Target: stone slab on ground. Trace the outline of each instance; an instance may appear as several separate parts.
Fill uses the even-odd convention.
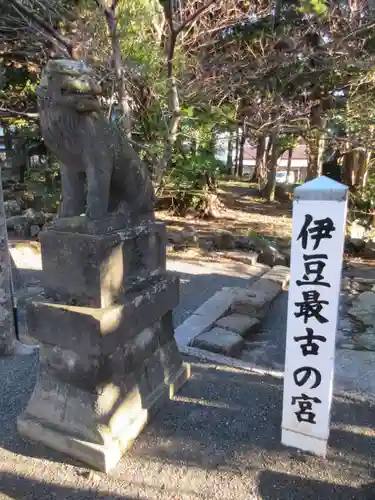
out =
[[[353,302],[353,307],[348,310],[349,314],[357,319],[361,321],[367,326],[371,326],[375,325],[375,293],[370,291],[360,294]]]
[[[250,265],[253,266],[257,264],[259,253],[253,252],[254,251],[249,251],[231,250],[233,251],[221,252],[217,252],[218,256],[219,256],[232,260],[245,263]]]
[[[370,327],[364,332],[357,333],[354,340],[355,346],[361,349],[363,349],[367,351],[375,351],[375,329],[374,327]]]
[[[221,328],[216,327],[211,330],[199,335],[194,339],[193,346],[228,356],[236,356],[240,353],[244,345],[243,337],[237,333]]]
[[[254,271],[254,274],[258,277],[260,277],[272,269],[270,266],[259,262],[257,262],[251,266]]]
[[[178,275],[180,279],[180,304],[174,311],[174,318],[175,326],[179,326],[191,315],[206,301],[212,297],[215,293],[225,287],[248,287],[270,268],[257,264],[253,266],[243,263],[233,261],[219,262],[199,262],[193,263],[171,258],[167,260],[167,268]]]
[[[175,339],[178,346],[191,345],[195,337],[208,330],[211,328],[212,324],[211,318],[195,314],[192,314],[180,325],[175,329]]]
[[[231,307],[231,311],[243,314],[247,314],[258,319],[262,319],[266,316],[270,304],[281,291],[281,286],[273,280],[262,278],[254,284],[254,286],[249,289],[238,289],[233,294],[233,299]]]
[[[256,284],[253,288],[253,290],[261,292],[269,298],[269,300],[273,300],[281,291],[281,284],[275,280],[273,279],[268,279],[268,277],[263,276]]]
[[[222,289],[215,294],[194,312],[194,314],[199,316],[203,316],[209,320],[213,323],[219,318],[226,314],[229,310],[231,306],[232,300],[232,294],[230,290],[226,289]]]
[[[215,294],[202,305],[183,323],[176,328],[175,335],[178,346],[185,346],[194,345],[194,339],[199,335],[209,330],[212,325],[217,324],[217,326],[237,332],[244,336],[258,325],[257,321],[265,317],[268,311],[270,304],[286,285],[289,279],[289,269],[284,266],[277,266],[273,269],[267,266],[257,264],[258,274],[251,277],[247,286],[243,287],[225,287]],[[231,320],[224,319],[229,315],[234,313],[248,317],[247,321],[239,316],[234,327],[230,326]],[[224,317],[222,325],[217,323]]]
[[[282,290],[286,288],[289,282],[290,276],[290,268],[285,266],[277,265],[265,273],[262,277],[262,279],[267,279],[273,281],[277,283],[281,286]]]
[[[194,312],[183,324],[178,326],[175,330],[175,338],[178,345],[190,345],[194,339],[196,337],[209,329],[216,321],[218,319],[225,315],[230,309],[232,301],[232,295],[229,290],[223,289],[215,294]]]
[[[208,330],[219,319],[229,312],[232,301],[232,290],[238,288],[225,286],[233,282],[247,289],[255,284],[263,274],[270,270],[270,267],[260,264],[256,264],[252,267],[241,263],[241,276],[245,277],[240,282],[236,275],[236,270],[226,265],[222,265],[222,272],[227,269],[236,276],[229,277],[222,276],[219,282],[215,277],[215,282],[219,284],[220,289],[211,295],[182,322],[175,328],[175,337],[178,345],[191,345],[194,338],[198,335]],[[213,272],[221,268],[217,264],[210,266],[193,266],[182,262],[180,269],[194,269],[195,272],[202,272],[201,276],[194,278],[191,282],[197,284],[194,288],[189,284],[187,288],[185,284],[185,275],[180,273],[181,300],[180,303],[186,304],[184,299],[189,291],[189,303],[201,297],[204,290],[208,291],[207,287],[213,280],[212,275],[204,277],[204,274],[211,270]],[[169,261],[169,268],[172,264],[177,270],[176,261]],[[242,265],[245,269],[246,275],[243,274]],[[220,286],[221,283],[225,287]]]
[[[237,333],[243,337],[245,337],[251,333],[259,331],[260,327],[260,322],[258,319],[245,315],[233,313],[220,319],[216,322],[216,326],[220,328],[226,329]]]
[[[335,358],[335,363],[334,386],[335,391],[340,391],[344,392],[348,395],[357,393],[375,402],[375,353],[370,351],[357,351],[341,349],[336,349]]]

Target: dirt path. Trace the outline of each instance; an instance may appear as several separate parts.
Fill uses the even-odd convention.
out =
[[[162,210],[157,211],[157,218],[167,223],[167,229],[173,231],[188,228],[192,228],[197,231],[201,248],[170,248],[168,253],[176,258],[191,260],[221,260],[223,256],[211,250],[209,244],[217,234],[223,231],[230,231],[234,237],[241,236],[257,236],[269,238],[274,240],[283,239],[289,239],[291,234],[291,223],[292,207],[290,202],[282,202],[268,203],[258,195],[255,189],[245,182],[231,181],[226,181],[219,184],[219,196],[224,208],[221,214],[217,219],[209,220],[204,220],[191,217],[179,217],[171,215],[170,211]]]

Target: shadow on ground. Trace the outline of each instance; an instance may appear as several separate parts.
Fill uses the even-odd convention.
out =
[[[375,408],[365,402],[336,398],[334,402],[329,454],[326,460],[283,447],[280,443],[282,384],[279,380],[200,363],[194,361],[192,378],[177,395],[147,426],[110,477],[98,474],[97,493],[93,493],[90,478],[82,479],[85,467],[58,453],[38,445],[20,440],[16,430],[16,418],[26,406],[35,382],[38,362],[35,358],[21,360],[0,360],[0,374],[2,381],[0,388],[1,413],[0,418],[0,447],[8,451],[5,470],[0,479],[0,489],[12,498],[38,499],[47,498],[127,498],[128,490],[121,496],[106,496],[105,487],[117,493],[111,486],[113,479],[118,484],[135,487],[138,481],[141,488],[150,483],[160,496],[151,495],[144,498],[224,498],[250,500],[258,497],[245,494],[240,488],[257,487],[263,498],[277,499],[303,498],[373,499],[373,470],[374,448],[370,430],[374,427]],[[35,494],[21,496],[19,492],[28,485],[27,472],[42,464],[45,472],[68,466],[68,473],[79,479],[80,496],[75,489],[65,488],[54,484],[46,486],[37,476]],[[188,496],[160,494],[166,484],[177,493],[188,492]],[[65,475],[64,485],[75,479]],[[295,483],[297,495],[289,491]],[[17,478],[16,473],[27,478]]]
[[[307,499],[316,500],[327,500],[327,483],[319,481],[299,477],[295,475],[284,474],[271,471],[264,471],[259,474],[259,490],[262,500],[279,500],[283,499],[294,500],[303,500]],[[329,498],[346,499],[369,500],[375,498],[375,483],[371,483],[360,488],[356,488],[345,485],[329,485],[331,490]]]
[[[104,490],[86,489],[77,488],[48,483],[40,480],[36,480],[10,473],[1,474],[0,485],[0,494],[6,494],[8,499],[23,500],[36,499],[41,500],[62,499],[67,500],[81,500],[99,498],[102,500],[142,500],[141,497],[118,495],[112,494]]]

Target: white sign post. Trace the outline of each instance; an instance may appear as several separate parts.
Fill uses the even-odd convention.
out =
[[[325,457],[329,434],[334,368],[335,342],[338,313],[347,204],[348,187],[323,176],[296,188],[294,195],[291,258],[291,272],[288,305],[287,331],[282,424],[282,444],[293,447]]]

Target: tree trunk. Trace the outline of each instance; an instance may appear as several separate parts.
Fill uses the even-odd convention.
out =
[[[176,81],[172,75],[169,79],[169,109],[170,121],[169,121],[167,138],[164,151],[164,169],[167,170],[171,167],[173,151],[174,145],[176,141],[180,123],[181,119],[180,110],[180,105]]]
[[[233,164],[233,156],[232,158],[233,152],[233,139],[232,132],[229,133],[228,142],[227,151],[226,168],[227,174],[230,175],[232,174]]]
[[[234,175],[238,176],[239,162],[239,158],[240,140],[240,130],[237,126],[236,134],[235,149],[235,160],[234,171]]]
[[[269,159],[271,154],[272,148],[272,134],[265,137],[266,145],[263,156],[262,161],[262,167],[260,171],[259,184],[259,191],[266,197],[266,190],[268,182],[268,169]]]
[[[358,157],[360,162],[356,177],[356,185],[359,189],[363,189],[366,187],[369,175],[371,164],[373,157],[372,151],[367,150],[363,150],[362,154]],[[375,131],[375,127],[371,125],[370,130],[370,138],[372,144],[374,137]]]
[[[262,177],[262,172],[264,169],[264,157],[266,142],[266,138],[263,134],[263,136],[259,137],[257,141],[256,155],[255,166],[254,175],[252,180],[255,182],[259,182]]]
[[[214,157],[215,157],[216,147],[216,132],[215,127],[213,127],[210,134],[210,138],[207,145],[207,152]]]
[[[272,150],[267,166],[267,183],[265,191],[266,191],[266,197],[267,201],[272,202],[274,201],[275,197],[276,182],[277,162],[276,146],[272,146]]]
[[[324,134],[322,130],[325,121],[322,115],[322,109],[321,102],[318,104],[312,107],[310,117],[310,132],[307,139],[308,159],[307,175],[306,180],[309,181],[322,175],[324,147],[325,145]]]
[[[371,166],[373,159],[374,156],[372,151],[367,151],[366,160],[366,169],[364,174],[362,187],[365,188],[366,188],[369,177]]]
[[[352,150],[348,151],[344,154],[343,163],[343,180],[346,185],[351,189],[353,187],[355,180],[355,152],[352,148]]]
[[[165,10],[165,14],[169,24],[169,33],[167,41],[166,58],[167,56],[167,74],[168,96],[168,109],[169,119],[167,125],[167,135],[164,146],[163,156],[158,167],[157,178],[158,185],[163,185],[162,181],[164,173],[169,170],[172,164],[173,151],[174,145],[176,141],[181,119],[180,104],[177,82],[174,73],[174,60],[175,48],[177,40],[177,34],[172,28],[173,20],[167,16],[172,16],[172,13],[166,5]]]
[[[244,152],[247,135],[247,128],[245,122],[243,122],[242,125],[242,132],[239,145],[239,149],[238,170],[238,176],[241,177],[243,176],[244,160]]]
[[[11,167],[13,158],[13,142],[12,133],[8,125],[3,125],[4,135],[4,143],[7,166],[9,168]]]
[[[121,55],[118,31],[118,25],[116,15],[116,4],[114,1],[112,7],[105,9],[106,20],[111,42],[112,54],[112,60],[116,78],[117,90],[119,98],[119,102],[122,113],[122,118],[121,122],[124,133],[128,138],[131,138],[132,125],[132,121],[130,103],[130,98],[125,85],[125,80]]]
[[[355,179],[353,187],[356,189],[362,189],[364,186],[365,175],[366,175],[368,153],[366,149],[357,149],[356,160]]]
[[[29,167],[29,160],[27,148],[27,141],[25,136],[20,133],[16,133],[13,138],[14,148],[12,159],[12,175],[18,177],[20,182],[24,184],[26,172]]]
[[[291,171],[292,160],[293,152],[294,148],[292,147],[288,149],[288,155],[287,166],[286,181],[287,185],[289,183],[289,179]]]
[[[323,164],[324,145],[325,141],[322,135],[321,137],[312,139],[310,138],[308,142],[308,151],[309,153],[308,164],[306,181],[314,179],[322,175]]]
[[[269,151],[267,159],[267,184],[265,188],[265,194],[266,198],[269,202],[273,202],[275,198],[276,181],[277,163],[279,156],[279,146],[278,141],[279,129],[279,125],[276,125],[273,130],[270,137],[269,141],[270,141],[269,147],[267,147],[268,151]]]
[[[274,8],[274,12],[273,27],[274,29],[278,26],[281,12],[283,1],[284,0],[276,0]]]

